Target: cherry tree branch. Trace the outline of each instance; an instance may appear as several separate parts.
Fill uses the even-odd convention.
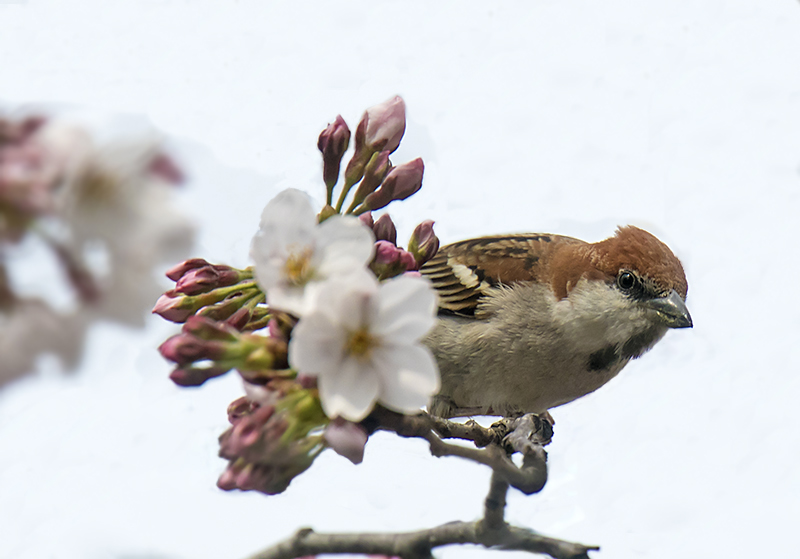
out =
[[[432,550],[438,547],[456,544],[473,544],[495,549],[524,551],[548,555],[555,559],[589,559],[588,552],[599,548],[546,537],[528,529],[509,525],[504,518],[507,491],[511,485],[527,494],[541,491],[547,479],[546,454],[542,446],[550,441],[553,425],[532,414],[514,418],[506,418],[486,429],[474,422],[461,424],[423,414],[408,417],[379,407],[361,424],[371,433],[377,430],[392,431],[403,437],[418,437],[427,441],[434,456],[457,456],[489,466],[493,471],[489,490],[484,502],[484,517],[474,522],[453,522],[414,532],[384,533],[322,534],[305,527],[287,539],[247,559],[289,559],[320,554],[366,554],[409,559],[433,559]],[[442,437],[469,440],[485,448],[475,448],[443,442]],[[518,468],[508,456],[514,452],[522,452],[523,464]]]
[[[536,493],[543,488],[547,480],[546,453],[542,446],[550,441],[553,426],[531,413],[517,418],[507,418],[496,423],[489,428],[485,428],[473,422],[462,425],[425,414],[412,416],[400,414],[378,407],[364,423],[369,432],[380,429],[392,431],[403,437],[415,437],[425,439],[429,444],[432,455],[437,457],[456,456],[489,466],[512,486],[526,494]],[[440,437],[461,438],[474,441],[478,444],[486,443],[486,447],[481,449],[444,442]],[[514,452],[523,453],[523,467],[516,466],[508,455]]]
[[[273,547],[251,556],[247,559],[289,559],[320,554],[359,554],[382,555],[407,559],[432,559],[432,550],[441,546],[457,544],[476,544],[489,548],[524,551],[548,555],[555,559],[589,559],[588,552],[599,548],[546,537],[527,529],[505,525],[497,529],[489,529],[479,521],[475,522],[452,522],[429,529],[412,532],[379,534],[375,533],[331,534],[316,533],[310,528],[300,529],[291,537]]]

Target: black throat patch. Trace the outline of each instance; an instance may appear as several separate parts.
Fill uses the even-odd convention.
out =
[[[616,346],[611,345],[591,354],[588,363],[588,371],[599,371],[606,370],[618,361],[619,357]]]

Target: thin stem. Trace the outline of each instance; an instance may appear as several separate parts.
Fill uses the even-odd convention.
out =
[[[340,195],[334,210],[338,213],[342,213],[341,212],[342,207],[347,196],[355,183],[350,181],[349,179],[346,179],[344,184]]]
[[[359,203],[359,202],[355,197],[352,202],[346,211],[345,214],[351,214]]]
[[[464,522],[458,521],[415,532],[331,534],[316,533],[310,528],[301,529],[289,538],[248,558],[253,559],[290,559],[321,554],[352,554],[381,555],[406,559],[427,559],[432,557],[432,550],[441,546],[457,544],[475,544],[487,547],[499,547],[504,550],[516,550],[549,555],[555,559],[588,559],[588,552],[600,548],[546,537],[524,528],[504,526],[497,530],[487,530],[478,522]]]

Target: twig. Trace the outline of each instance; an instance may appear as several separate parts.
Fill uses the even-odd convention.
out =
[[[531,494],[542,490],[547,480],[546,453],[541,446],[543,439],[548,441],[552,430],[541,434],[543,422],[534,416],[528,415],[499,422],[487,429],[475,424],[462,431],[455,429],[452,422],[446,422],[425,414],[411,416],[400,414],[378,407],[371,415],[365,426],[371,432],[378,429],[394,431],[400,436],[422,438],[429,442],[432,455],[437,457],[455,456],[467,459],[488,466],[501,475],[512,486],[526,494]],[[488,445],[483,450],[444,442],[434,431],[434,425],[447,427],[451,434],[457,432],[462,435],[473,434],[483,439],[490,438],[500,441]],[[524,456],[522,468],[518,467],[509,459],[508,452],[521,451]],[[513,437],[506,435],[508,428],[513,428]],[[495,434],[490,436],[489,432],[494,430]]]
[[[503,477],[510,485],[528,495],[541,491],[547,481],[546,455],[543,450],[538,455],[531,455],[531,459],[526,462],[524,459],[522,469],[516,466],[501,447],[493,444],[483,449],[470,448],[443,442],[434,433],[429,433],[424,438],[429,442],[432,455],[437,457],[448,456],[455,456],[468,459],[488,466]]]
[[[547,480],[546,453],[542,447],[552,436],[552,424],[533,415],[504,419],[487,429],[475,423],[460,424],[427,415],[407,416],[378,407],[362,424],[370,433],[379,430],[390,430],[401,436],[422,438],[427,441],[434,456],[458,456],[489,466],[493,471],[489,491],[485,500],[483,518],[475,522],[454,522],[419,531],[398,533],[320,534],[309,528],[301,529],[291,537],[247,559],[289,559],[320,554],[370,554],[413,559],[433,559],[432,550],[441,546],[457,544],[475,544],[490,548],[545,554],[555,559],[588,559],[588,552],[599,548],[546,537],[527,529],[508,525],[504,518],[507,491],[510,485],[528,494],[540,491]],[[457,438],[470,440],[485,448],[474,448],[444,442],[441,438]],[[517,467],[508,456],[514,452],[523,453],[523,467]]]
[[[483,527],[488,530],[497,530],[507,525],[504,518],[506,502],[506,497],[509,486],[508,482],[500,475],[495,470],[491,476],[490,489],[484,503],[484,516],[482,520]]]
[[[499,443],[505,434],[494,428],[486,428],[471,419],[464,423],[459,423],[434,416],[427,415],[431,423],[431,428],[442,438],[455,438],[472,441],[479,447],[484,447],[492,443]]]
[[[588,552],[599,548],[546,537],[524,528],[504,526],[496,530],[488,530],[478,522],[453,522],[429,529],[412,532],[384,534],[373,533],[333,534],[316,533],[309,528],[301,529],[291,537],[270,548],[253,555],[247,559],[287,559],[320,554],[369,554],[395,556],[405,559],[426,559],[432,557],[431,552],[438,547],[455,544],[474,544],[506,550],[515,550],[545,554],[556,559],[588,559]]]

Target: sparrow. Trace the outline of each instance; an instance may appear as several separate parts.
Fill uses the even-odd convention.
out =
[[[439,298],[437,323],[423,341],[435,356],[441,375],[441,388],[429,405],[429,413],[445,418],[474,415],[514,415],[522,413],[550,414],[546,411],[593,392],[616,376],[628,362],[644,354],[671,329],[692,327],[692,320],[685,303],[688,287],[682,264],[669,248],[650,233],[633,226],[623,226],[610,238],[593,244],[566,236],[546,234],[496,235],[461,241],[443,247],[419,271],[432,282]]]

